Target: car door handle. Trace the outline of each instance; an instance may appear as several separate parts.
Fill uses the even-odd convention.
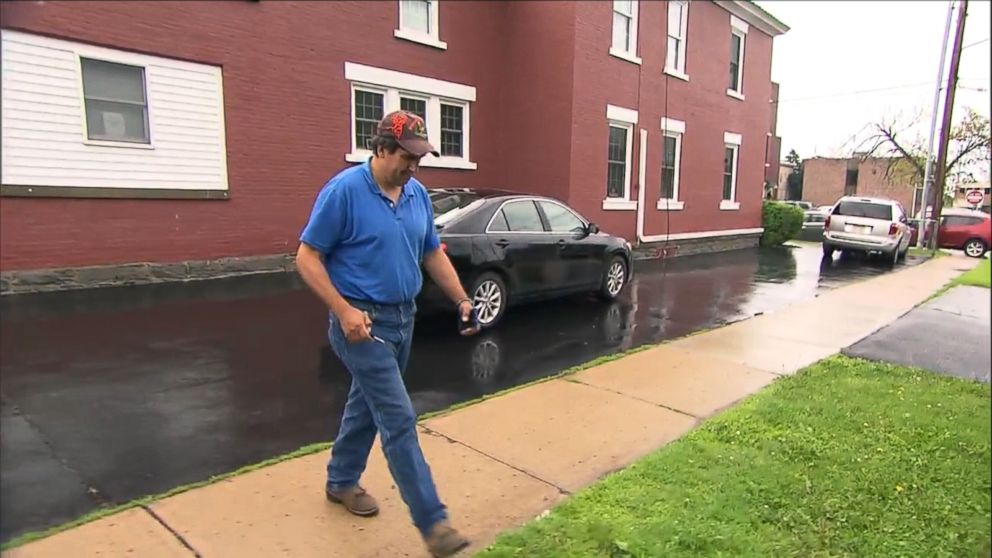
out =
[[[566,246],[566,241],[563,239],[561,239],[557,241],[557,245],[559,248],[560,249],[564,249]]]
[[[495,245],[501,248],[505,248],[509,245],[509,241],[505,239],[500,239],[494,242]]]

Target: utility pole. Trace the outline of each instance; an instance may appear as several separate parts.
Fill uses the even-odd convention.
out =
[[[937,221],[929,242],[931,250],[936,250],[938,246],[939,222],[944,200],[946,173],[946,161],[952,121],[953,106],[958,78],[958,74],[962,49],[962,43],[967,12],[968,0],[961,0],[948,80],[943,110],[943,116],[934,185],[935,202],[934,207],[934,216]]]
[[[936,132],[937,116],[940,99],[940,93],[943,88],[944,69],[954,6],[953,0],[949,0],[948,4],[936,83],[933,101],[925,164],[925,169],[922,187],[922,194],[920,198],[922,230],[918,235],[917,246],[921,249],[924,245],[924,232],[928,227],[928,217],[927,212],[929,196],[928,192],[933,176],[933,151]],[[917,209],[916,193],[914,189],[911,215],[915,216]]]

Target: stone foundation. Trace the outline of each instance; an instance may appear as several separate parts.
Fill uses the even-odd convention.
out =
[[[162,264],[148,263],[4,272],[0,274],[0,295],[19,294],[173,282],[195,281],[254,274],[295,271],[295,256],[291,254],[272,255]]]
[[[754,233],[752,234],[725,236],[691,239],[671,240],[667,242],[658,242],[642,244],[635,248],[635,259],[654,259],[666,257],[674,257],[719,252],[758,247],[762,233]]]

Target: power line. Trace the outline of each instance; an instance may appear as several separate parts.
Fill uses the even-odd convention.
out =
[[[778,103],[795,102],[813,100],[827,99],[848,96],[879,92],[918,87],[936,85],[934,81],[917,83],[863,90],[836,93],[818,96],[779,100]],[[976,89],[958,85],[959,88],[968,89]],[[974,80],[961,79],[961,81],[972,81]]]
[[[980,40],[969,44],[963,47],[962,46],[962,50],[976,45],[981,44],[990,40],[990,36]]]

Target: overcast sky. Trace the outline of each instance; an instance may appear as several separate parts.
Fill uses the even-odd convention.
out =
[[[921,136],[927,137],[948,3],[938,0],[885,2],[759,0],[758,4],[792,29],[774,40],[772,79],[781,84],[778,129],[783,144],[782,157],[794,148],[801,157],[848,155],[865,126],[882,118],[902,113],[908,116],[919,110],[925,113],[918,129]],[[969,105],[988,117],[990,111],[990,1],[972,0],[969,4],[953,121],[958,121]],[[956,9],[952,21],[945,76],[948,68],[957,14]]]

